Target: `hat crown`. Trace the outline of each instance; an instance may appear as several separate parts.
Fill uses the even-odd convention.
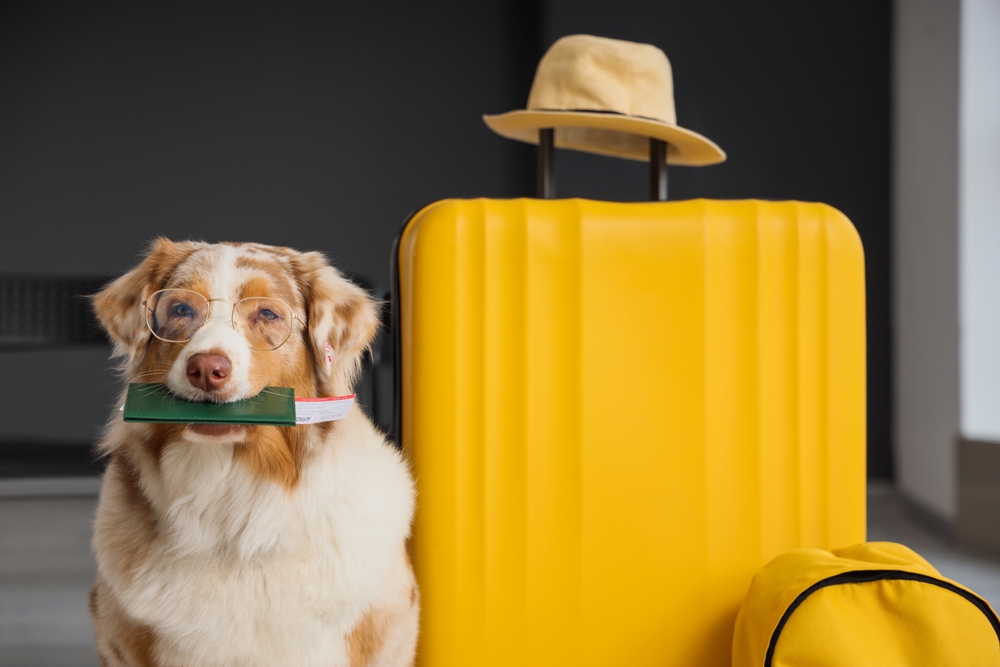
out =
[[[552,110],[610,112],[656,120],[676,126],[671,65],[665,54],[655,46],[586,35],[573,35],[562,38],[553,44],[539,63],[526,106],[530,110]]]

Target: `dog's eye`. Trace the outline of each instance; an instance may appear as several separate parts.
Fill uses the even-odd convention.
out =
[[[274,350],[281,346],[291,334],[291,327],[294,317],[287,306],[279,300],[262,297],[247,297],[236,303],[233,310],[234,324],[247,338],[249,348],[257,350]]]
[[[173,317],[188,318],[194,316],[194,310],[189,303],[182,302],[173,305],[170,310],[170,315]]]

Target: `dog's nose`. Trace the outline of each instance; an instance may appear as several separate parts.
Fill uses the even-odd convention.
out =
[[[224,355],[208,353],[197,353],[190,358],[187,365],[187,378],[192,385],[205,391],[211,391],[219,388],[227,381],[232,369],[231,362]]]

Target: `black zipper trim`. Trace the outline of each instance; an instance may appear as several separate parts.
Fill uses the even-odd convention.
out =
[[[840,584],[863,583],[884,580],[909,580],[934,585],[960,595],[979,609],[988,619],[1000,643],[1000,621],[986,602],[981,598],[953,584],[930,576],[897,570],[858,570],[835,575],[818,581],[798,595],[785,611],[771,636],[765,657],[764,667],[772,667],[773,656],[777,642],[784,627],[792,614],[810,595],[823,588]]]
[[[393,241],[391,249],[390,274],[390,320],[393,367],[393,409],[391,438],[399,449],[402,449],[401,426],[401,361],[400,357],[401,351],[400,331],[399,276],[398,258],[399,246],[403,230],[401,230]],[[403,229],[414,216],[412,212],[404,222]]]

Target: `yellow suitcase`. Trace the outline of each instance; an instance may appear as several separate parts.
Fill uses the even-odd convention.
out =
[[[410,217],[394,254],[401,371],[401,438],[419,487],[411,555],[422,590],[423,616],[417,664],[434,667],[599,665],[717,667],[729,665],[734,619],[754,573],[777,554],[798,547],[836,548],[865,540],[865,342],[863,253],[857,232],[843,214],[822,204],[701,201],[626,204],[576,200],[446,200],[429,206]]]

